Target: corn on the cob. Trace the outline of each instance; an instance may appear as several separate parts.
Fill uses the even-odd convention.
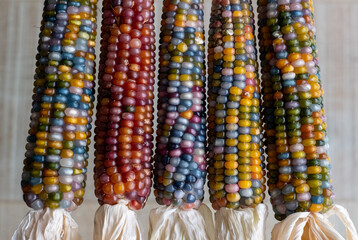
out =
[[[209,186],[214,210],[223,207],[237,209],[241,207],[253,207],[262,202],[264,197],[264,174],[261,161],[262,159],[260,115],[260,88],[257,70],[254,30],[254,22],[251,1],[227,0],[214,0],[212,6],[211,26],[209,36],[209,124]]]
[[[164,0],[160,40],[159,96],[158,105],[158,117],[157,146],[154,169],[154,184],[156,200],[159,204],[164,205],[182,206],[186,209],[198,208],[204,196],[204,185],[206,174],[205,143],[206,130],[205,121],[205,81],[203,4],[204,0],[190,0],[174,1]]]
[[[153,91],[155,63],[154,14],[153,0],[141,1],[121,1],[103,0],[103,11],[101,51],[101,56],[99,69],[99,87],[95,136],[95,166],[94,170],[95,188],[95,193],[100,204],[116,205],[120,199],[125,199],[129,201],[129,208],[137,210],[143,208],[150,193],[151,187],[151,160],[153,144],[152,128],[153,110]]]
[[[326,145],[327,141],[325,130],[326,126],[322,101],[323,91],[321,87],[315,36],[315,29],[312,17],[313,11],[312,1],[304,0],[291,1],[287,0],[271,1],[259,0],[259,19],[261,39],[260,46],[263,76],[264,109],[268,155],[268,163],[269,179],[268,184],[276,219],[283,220],[287,215],[297,212],[309,211],[314,212],[325,212],[332,204],[332,193],[330,181],[330,161],[327,155]]]
[[[45,2],[44,15],[40,36],[38,60],[35,78],[32,114],[26,154],[22,178],[22,187],[24,194],[24,199],[28,206],[34,209],[51,208],[61,208],[73,211],[83,200],[86,176],[86,169],[88,156],[87,149],[91,118],[91,106],[93,98],[94,48],[96,12],[96,0],[86,1],[74,1],[50,0]]]

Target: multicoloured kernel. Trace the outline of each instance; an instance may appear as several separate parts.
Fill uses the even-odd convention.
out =
[[[83,202],[83,197],[85,190],[86,171],[88,155],[88,148],[90,133],[93,102],[94,74],[95,69],[94,40],[96,33],[96,0],[87,1],[45,0],[44,17],[40,35],[38,61],[35,78],[32,114],[25,161],[22,178],[22,185],[25,203],[34,209],[51,208],[61,208],[72,211]]]
[[[186,0],[176,1],[164,0],[160,41],[159,95],[158,106],[158,119],[157,142],[154,170],[154,184],[156,201],[162,205],[172,205],[189,209],[199,207],[204,196],[204,186],[206,175],[206,153],[205,142],[206,138],[205,93],[204,29],[203,16],[204,0]]]
[[[327,153],[328,146],[325,130],[326,126],[322,98],[323,92],[321,88],[313,18],[313,2],[308,0],[301,0],[289,1],[285,0],[271,1],[259,0],[259,15],[260,35],[262,39],[260,46],[263,77],[264,108],[265,122],[265,135],[268,149],[269,191],[276,218],[280,221],[290,214],[303,211],[320,212],[326,211],[332,203],[332,189],[329,176],[330,162]]]
[[[136,210],[143,208],[150,194],[152,183],[151,178],[153,138],[153,92],[154,88],[155,54],[154,11],[153,0],[137,1],[103,0],[103,10],[101,51],[99,71],[99,83],[96,126],[95,131],[95,166],[94,170],[95,188],[95,193],[100,204],[116,205],[121,199],[127,199],[129,208]]]
[[[208,58],[209,70],[209,118],[208,122],[209,134],[209,184],[212,206],[217,210],[223,207],[236,209],[247,207],[254,207],[262,202],[264,197],[264,185],[262,157],[260,107],[260,85],[258,79],[254,32],[254,24],[253,9],[250,1],[228,0],[213,0],[209,37],[209,53]]]

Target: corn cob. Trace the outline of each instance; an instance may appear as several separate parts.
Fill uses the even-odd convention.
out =
[[[313,20],[313,10],[312,1],[304,0],[291,2],[287,0],[271,1],[260,0],[259,16],[261,28],[261,36],[265,38],[260,44],[261,58],[263,62],[264,109],[265,118],[268,155],[269,185],[269,191],[276,219],[280,220],[295,212],[325,212],[332,204],[332,194],[329,171],[330,167],[330,161],[327,155],[327,150],[326,126],[322,101],[323,90],[321,88],[317,53],[315,43],[315,30]]]
[[[203,0],[190,0],[174,1],[164,0],[160,40],[159,96],[158,105],[158,119],[157,142],[154,170],[154,184],[156,201],[162,205],[182,206],[186,209],[198,208],[204,196],[204,185],[206,174],[205,140],[206,136],[205,111],[205,80],[203,6]]]
[[[24,194],[24,199],[28,206],[34,209],[51,208],[61,208],[69,210],[73,210],[82,203],[85,185],[87,160],[87,148],[91,117],[90,106],[94,99],[92,95],[94,63],[95,12],[96,8],[96,1],[53,1],[45,1],[43,28],[40,34],[38,61],[35,79],[34,99],[26,154],[25,165],[22,178],[22,187]]]
[[[213,3],[209,44],[209,147],[209,186],[214,210],[223,207],[237,209],[241,207],[253,207],[262,202],[264,197],[263,174],[261,159],[260,112],[260,89],[257,71],[258,65],[256,59],[254,32],[254,24],[251,1],[225,0],[215,0]]]
[[[151,186],[151,160],[153,144],[152,128],[153,110],[153,91],[155,63],[154,14],[153,1],[118,1],[104,0],[103,5],[103,11],[101,51],[101,56],[99,69],[99,86],[95,140],[96,144],[94,177],[95,181],[95,193],[100,204],[117,204],[120,199],[127,199],[129,208],[138,210],[144,206],[149,195]]]

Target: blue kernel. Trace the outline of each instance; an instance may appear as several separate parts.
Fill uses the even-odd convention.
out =
[[[188,183],[193,183],[198,179],[193,175],[187,175],[185,179],[185,182]]]
[[[238,183],[239,180],[237,176],[226,176],[224,179],[225,183],[229,184],[233,184]]]
[[[284,153],[282,153],[277,155],[277,158],[280,159],[289,159],[290,157],[290,153],[288,152]]]
[[[327,181],[322,181],[321,189],[322,188],[331,188],[331,184]]]
[[[81,101],[81,96],[76,94],[72,94],[72,93],[68,95],[68,100],[71,101]]]
[[[66,103],[68,108],[77,108],[75,109],[79,108],[79,103],[77,102],[70,102],[70,101]]]
[[[286,195],[291,193],[295,191],[295,188],[290,184],[286,185],[282,190],[282,194]]]
[[[289,87],[296,86],[296,81],[294,80],[285,80],[285,82],[284,80],[282,84],[283,86],[284,87]]]
[[[184,160],[182,161],[180,161],[179,166],[181,168],[188,168],[189,166],[189,162],[188,162]],[[186,175],[189,173],[184,174]]]
[[[301,17],[303,16],[303,12],[302,11],[294,10],[295,11],[291,11],[291,14],[292,18]]]
[[[44,163],[45,161],[45,156],[37,155],[33,156],[32,159],[36,162]]]
[[[233,76],[225,75],[227,76],[222,76],[221,79],[223,82],[233,82],[234,78]]]
[[[165,187],[165,191],[172,193],[175,192],[176,188],[175,190],[175,187],[171,184]]]
[[[286,59],[288,56],[288,52],[286,51],[283,51],[276,53],[276,58],[279,59]]]
[[[46,95],[42,96],[42,101],[45,102],[51,103],[53,99],[53,97],[51,96]]]
[[[177,167],[177,172],[182,174],[185,175],[189,174],[190,170],[187,168],[182,167],[179,165],[178,169]],[[181,161],[180,164],[184,162],[186,161]]]
[[[62,52],[62,59],[65,60],[72,60],[74,58],[74,54],[69,53],[65,52]]]
[[[198,164],[195,162],[193,161],[189,163],[189,170],[193,170],[198,168]]]
[[[88,26],[83,25],[80,27],[80,31],[84,32],[91,33],[92,29]]]
[[[31,177],[29,181],[29,184],[32,186],[38,185],[42,183],[42,178],[38,177],[39,178],[33,177]]]
[[[64,124],[64,120],[59,118],[55,118],[51,119],[51,124],[54,126],[63,126]]]
[[[191,185],[186,183],[183,188],[184,191],[187,192],[191,191],[193,188]]]
[[[69,90],[66,88],[60,88],[56,90],[56,92],[62,95],[68,95],[69,94]]]
[[[49,52],[60,52],[62,48],[62,46],[60,45],[52,45],[49,50],[51,51]]]
[[[72,151],[73,151],[74,154],[81,154],[85,153],[85,149],[81,147],[74,147]]]
[[[79,64],[77,65],[85,64],[85,58],[79,57],[74,57],[73,62],[75,65]]]
[[[188,154],[182,154],[181,156],[181,160],[187,161],[188,162],[192,161],[193,157],[192,155]]]
[[[79,108],[83,110],[88,110],[89,108],[89,104],[87,103],[80,102],[79,104]]]
[[[311,196],[311,199],[312,203],[317,204],[323,204],[324,200],[324,198],[321,194],[320,196]]]
[[[186,198],[186,202],[189,203],[194,203],[196,199],[194,195],[189,193]]]
[[[78,65],[74,65],[74,69],[75,67],[78,71],[83,72],[84,72],[85,68],[85,66],[77,64]]]
[[[253,121],[259,121],[260,117],[259,113],[251,113],[251,117],[250,120]]]
[[[174,183],[173,183],[175,188],[178,189],[183,189],[185,184],[185,182],[183,181],[174,181]]]
[[[198,169],[194,169],[196,170],[192,170],[191,173],[191,174],[197,178],[201,178],[202,176],[202,171]]]

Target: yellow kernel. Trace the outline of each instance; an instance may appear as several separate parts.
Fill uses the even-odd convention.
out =
[[[310,212],[319,212],[323,209],[323,205],[321,204],[313,204],[313,202],[309,209]]]
[[[294,72],[295,68],[291,65],[289,65],[291,64],[287,65],[281,69],[281,71],[283,74],[286,73]]]
[[[225,168],[228,169],[236,169],[238,166],[238,162],[234,161],[229,161],[231,162],[225,162]]]
[[[80,198],[84,196],[85,190],[82,188],[74,192],[74,196],[77,198]]]
[[[43,179],[43,183],[46,185],[54,185],[59,183],[59,181],[58,177],[44,177]]]
[[[239,114],[239,110],[237,109],[228,109],[227,112],[228,115],[233,116],[237,116]]]
[[[64,122],[67,124],[77,124],[77,122],[78,118],[74,117],[67,117],[67,115],[64,119]]]
[[[236,154],[226,154],[225,156],[225,160],[228,161],[237,161],[238,159],[238,155]]]
[[[246,73],[246,69],[243,67],[235,67],[234,70],[234,74],[245,74]]]
[[[177,49],[181,52],[186,52],[188,50],[188,46],[183,42],[177,45]]]
[[[223,168],[225,163],[223,162],[225,161],[215,161],[214,163],[214,167],[215,169],[219,169]]]
[[[73,80],[70,82],[71,86],[78,87],[79,88],[83,88],[84,86],[84,82],[81,80],[73,79],[75,80]]]
[[[174,56],[170,59],[174,62],[181,63],[183,62],[183,57],[181,56]]]
[[[60,183],[59,186],[59,190],[64,193],[66,192],[70,192],[72,190],[72,186],[68,184],[64,184]]]
[[[239,165],[238,167],[238,171],[242,173],[247,173],[251,172],[251,166],[249,165]]]
[[[47,199],[46,204],[46,206],[52,209],[59,208],[60,207],[60,203],[58,202],[57,202]]]
[[[242,89],[241,89],[237,87],[233,87],[231,88],[230,89],[230,93],[236,95],[241,95],[242,93]]]
[[[251,180],[251,173],[241,173],[241,171],[238,175],[239,179],[242,180]]]
[[[320,166],[309,166],[307,169],[307,174],[317,174],[321,173],[321,169],[322,170]]]
[[[82,169],[78,169],[74,168],[73,170],[73,174],[76,175],[81,174],[82,173]]]
[[[251,149],[250,148],[250,144],[248,143],[239,143],[237,146],[239,150],[243,151]]]
[[[65,81],[71,81],[73,78],[72,74],[68,73],[62,73],[59,75],[59,79]]]
[[[250,106],[252,105],[252,101],[249,99],[243,98],[245,99],[241,99],[240,102],[241,105]]]
[[[240,196],[239,193],[228,193],[226,196],[227,200],[230,202],[238,202],[240,200]]]
[[[47,141],[46,140],[42,140],[40,139],[36,141],[36,146],[43,148],[47,147]]]
[[[314,139],[304,139],[302,142],[303,146],[306,146],[304,147],[308,146],[312,146],[316,144],[316,140]]]
[[[259,151],[257,150],[253,151],[251,151],[251,157],[254,158],[259,158],[261,155]]]
[[[300,28],[296,29],[296,34],[301,35],[299,34],[304,34],[308,33],[308,28],[305,26],[301,26],[303,27],[298,27]]]
[[[298,151],[300,152],[295,152],[291,153],[291,157],[294,158],[304,158],[306,155],[304,151]]]
[[[240,142],[244,142],[247,143],[251,141],[251,135],[239,135],[238,139]]]
[[[239,126],[242,127],[249,127],[250,125],[250,120],[239,120]]]
[[[188,20],[191,21],[197,21],[198,19],[199,18],[195,15],[188,15]]]
[[[246,189],[251,187],[251,181],[240,181],[238,182],[239,188]]]
[[[309,192],[310,188],[308,184],[304,183],[305,184],[302,184],[296,187],[295,191],[298,193],[302,193]]]
[[[237,123],[239,120],[240,119],[236,116],[227,116],[225,119],[227,123],[232,124]]]
[[[34,148],[34,153],[37,155],[46,155],[46,149],[45,148],[41,148],[38,147]]]
[[[262,170],[261,166],[257,165],[253,165],[252,167],[251,165],[251,172],[256,173],[260,173]]]
[[[304,66],[300,67],[296,67],[294,70],[295,74],[300,74],[307,73],[307,68]]]
[[[31,191],[35,194],[40,194],[44,188],[44,185],[43,184],[39,184],[37,185],[31,186]]]
[[[213,186],[213,190],[217,191],[220,190],[224,189],[225,184],[222,182],[216,182]]]
[[[238,144],[238,140],[236,139],[226,139],[226,142],[227,146],[236,146]]]
[[[235,55],[224,55],[223,60],[226,62],[231,62],[235,61]]]
[[[191,75],[183,74],[184,75],[180,75],[179,78],[180,81],[191,81],[192,79]]]

